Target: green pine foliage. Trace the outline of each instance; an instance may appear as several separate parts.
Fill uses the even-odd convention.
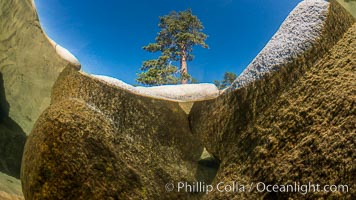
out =
[[[225,72],[224,76],[222,81],[215,80],[214,83],[220,90],[225,88],[231,85],[233,82],[237,77],[237,75],[235,73],[231,72]]]
[[[207,35],[202,32],[203,28],[204,28],[200,20],[194,15],[190,9],[186,10],[187,11],[177,12],[173,11],[168,15],[161,17],[158,25],[160,29],[160,31],[155,39],[156,43],[151,43],[143,47],[144,50],[154,53],[157,52],[161,52],[161,55],[156,59],[144,61],[142,67],[140,68],[142,72],[138,74],[136,81],[145,85],[153,85],[176,84],[180,82],[185,83],[192,80],[192,77],[189,75],[186,62],[194,59],[194,55],[192,54],[193,46],[199,45],[204,48],[208,48],[208,46],[205,42]],[[174,64],[179,62],[179,67],[174,65]]]

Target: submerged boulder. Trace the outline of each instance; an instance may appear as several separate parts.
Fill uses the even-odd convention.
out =
[[[71,65],[77,69],[81,68],[79,62],[66,50],[60,47],[47,37],[42,29],[36,12],[31,0],[7,0],[0,2],[0,11],[1,15],[0,28],[0,72],[2,75],[6,98],[9,105],[9,116],[23,129],[26,134],[29,134],[35,122],[44,109],[49,106],[51,89],[54,83],[61,72],[66,66]]]
[[[115,199],[132,198],[136,199],[169,198],[195,198],[194,193],[182,193],[166,192],[165,184],[181,181],[193,182],[197,181],[196,174],[198,163],[203,147],[190,131],[187,115],[176,102],[144,97],[111,85],[81,73],[68,68],[60,76],[53,89],[51,106],[41,115],[28,139],[25,149],[22,170],[22,177],[24,194],[27,199],[54,199],[58,198],[83,199],[106,199],[111,198]]]
[[[308,49],[297,61],[290,63],[285,63],[278,71],[267,74],[237,89],[228,91],[216,99],[195,103],[190,113],[190,119],[193,133],[200,139],[207,150],[221,161],[219,170],[214,180],[213,185],[220,183],[227,186],[233,182],[245,187],[243,191],[221,192],[215,190],[202,198],[205,199],[354,199],[356,193],[352,188],[356,187],[355,179],[355,158],[356,125],[355,100],[356,32],[356,27],[351,16],[335,2],[331,1],[322,33],[312,49]],[[275,185],[279,188],[284,186],[291,185],[288,190],[270,190]],[[334,191],[323,191],[325,185],[334,185]],[[268,192],[265,185],[270,185]],[[318,184],[319,190],[315,189]]]
[[[22,191],[21,184],[20,180],[15,178],[11,176],[9,176],[0,172],[0,199],[3,200],[24,200],[23,194]]]
[[[288,31],[279,32],[269,47],[284,55],[274,63],[272,51],[263,50],[239,80],[230,88],[215,99],[216,89],[208,85],[208,92],[204,91],[206,86],[199,87],[204,95],[191,93],[192,99],[186,98],[190,86],[173,87],[176,93],[165,92],[172,86],[147,89],[134,87],[110,78],[87,75],[73,67],[68,67],[62,72],[53,86],[50,105],[39,117],[26,143],[22,164],[21,177],[25,199],[233,199],[284,199],[355,198],[355,191],[343,192],[273,192],[261,191],[256,188],[256,183],[284,185],[296,183],[303,184],[340,184],[355,188],[354,175],[355,118],[354,80],[356,26],[353,18],[334,1],[305,0],[280,28],[292,27],[294,20],[310,20],[301,16],[311,10],[317,16],[309,15],[317,26],[305,26],[313,35],[293,43],[284,44],[280,42],[293,40]],[[229,183],[234,182],[247,187],[244,192],[220,192],[215,189],[208,193],[196,191],[177,191],[177,182],[194,185],[200,181],[215,186],[219,183]],[[284,54],[283,45],[289,45],[290,54]]]
[[[51,89],[54,83],[61,72],[66,66],[71,66],[78,70],[80,66],[79,62],[66,50],[60,47],[47,37],[42,29],[32,0],[1,0],[0,5],[0,100],[0,171],[9,175],[19,178],[20,174],[20,169],[24,145],[27,136],[30,132],[35,122],[44,109],[49,106]]]

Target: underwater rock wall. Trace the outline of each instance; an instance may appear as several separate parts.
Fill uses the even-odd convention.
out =
[[[81,68],[79,62],[66,50],[58,45],[46,36],[42,29],[32,0],[1,0],[0,5],[0,112],[0,171],[13,177],[19,178],[23,151],[27,135],[30,133],[35,122],[44,109],[49,106],[52,87],[57,78],[63,69],[67,66],[71,66],[77,69]],[[0,178],[0,199],[21,199],[21,194],[12,188],[21,181],[12,182],[2,176]]]
[[[291,63],[287,63],[277,71],[266,75],[262,78],[236,90],[225,93],[213,100],[195,103],[189,116],[193,133],[200,139],[207,150],[218,158],[221,162],[219,170],[213,184],[222,182],[229,183],[236,181],[249,191],[251,183],[260,183],[282,185],[297,183],[302,184],[344,184],[351,188],[356,187],[353,179],[355,172],[354,150],[356,138],[355,131],[355,103],[354,92],[356,58],[355,47],[356,26],[351,15],[334,1],[330,1],[327,16],[320,39],[300,57]],[[299,192],[258,192],[255,184],[250,192],[211,192],[202,199],[260,199],[298,199],[337,198],[353,199],[356,191],[350,190],[346,192],[310,192],[304,195]]]
[[[356,17],[356,1],[354,0],[337,0],[338,4],[339,2],[340,4],[341,5],[348,11],[352,14],[355,19]]]
[[[236,198],[243,199],[328,198],[354,198],[356,193],[313,193],[302,196],[298,193],[222,193],[214,192],[207,194],[166,192],[165,184],[180,181],[192,182],[201,180],[198,161],[204,147],[220,161],[220,167],[213,183],[235,181],[245,184],[258,181],[274,184],[285,184],[291,181],[348,184],[354,189],[354,167],[355,115],[354,85],[355,79],[355,26],[353,17],[334,1],[305,0],[281,27],[293,27],[293,20],[303,19],[308,25],[304,27],[313,34],[297,43],[280,43],[295,53],[289,54],[277,63],[270,62],[272,57],[271,51],[263,50],[254,63],[267,63],[260,72],[258,67],[249,67],[245,73],[246,81],[236,84],[216,99],[197,101],[190,112],[191,102],[184,106],[179,102],[147,97],[104,82],[78,71],[79,63],[66,51],[47,38],[40,26],[32,1],[9,0],[0,2],[0,22],[0,74],[4,78],[0,83],[0,130],[13,137],[12,131],[20,132],[21,137],[0,138],[1,142],[17,140],[9,144],[21,145],[32,128],[26,144],[22,168],[23,189],[26,199],[128,199],[229,199]],[[282,38],[286,35],[279,32],[266,47],[284,52],[276,43],[282,41],[292,41],[292,37]],[[255,70],[258,75],[251,79],[249,73]],[[308,14],[309,18],[303,18],[303,14]],[[313,21],[317,26],[310,26]],[[315,15],[310,16],[309,10]]]
[[[20,180],[15,178],[11,176],[9,176],[0,172],[0,199],[3,200],[24,200],[24,198],[22,192],[21,184]]]
[[[178,102],[155,99],[141,96],[111,85],[67,67],[62,73],[53,87],[51,106],[41,115],[27,141],[25,149],[22,170],[22,177],[25,199],[36,199],[66,197],[72,199],[84,198],[105,199],[109,198],[120,199],[132,198],[139,199],[196,198],[197,194],[165,192],[166,183],[182,181],[197,182],[198,161],[203,150],[203,147],[190,131],[187,115],[180,107]]]
[[[219,158],[223,157],[224,152],[219,152],[222,146],[219,141],[228,140],[229,137],[236,137],[235,131],[246,127],[249,123],[253,123],[260,112],[274,103],[275,100],[284,90],[289,88],[292,83],[300,78],[306,71],[317,63],[323,56],[327,55],[329,51],[344,34],[354,22],[354,18],[342,7],[335,1],[331,0],[328,9],[327,18],[324,24],[322,33],[316,43],[291,62],[287,62],[281,66],[277,72],[271,72],[264,74],[263,78],[258,78],[244,87],[238,88],[233,90],[233,87],[215,99],[195,103],[193,107],[194,111],[191,116],[192,120],[191,123],[194,131],[204,140],[204,144],[210,152]],[[233,127],[225,126],[234,123]]]
[[[72,63],[66,60],[68,58],[60,56],[56,51],[56,43],[50,41],[41,28],[35,8],[33,7],[32,0],[5,0],[0,2],[0,15],[1,19],[0,24],[0,72],[3,76],[6,98],[9,104],[9,116],[23,129],[26,134],[29,134],[33,125],[42,111],[49,106],[51,89],[60,72],[68,65],[74,66],[79,69],[80,63]],[[62,54],[68,57],[69,52]],[[66,51],[62,47],[60,52]]]
[[[79,62],[65,49],[61,48],[48,38],[41,28],[35,8],[32,0],[1,0],[0,5],[0,110],[0,171],[17,178],[20,178],[20,170],[23,151],[26,138],[40,114],[50,103],[50,97],[52,86],[62,70],[69,65],[77,69],[81,68]],[[0,180],[1,186],[4,180]]]

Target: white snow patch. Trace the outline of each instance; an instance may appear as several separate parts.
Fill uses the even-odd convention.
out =
[[[110,84],[139,95],[146,96],[154,98],[163,99],[180,102],[191,101],[196,101],[215,98],[219,95],[219,91],[217,87],[213,84],[206,83],[198,84],[169,85],[158,86],[152,87],[140,87],[142,86],[135,87],[126,83],[122,81],[111,77],[100,75],[90,75],[109,84]]]
[[[321,35],[328,14],[329,2],[322,0],[304,0],[296,6],[296,7],[289,15],[272,38],[256,57],[233,83],[228,90],[230,91],[245,86],[254,81],[273,71],[277,71],[281,65],[291,62],[294,59],[313,46]]]

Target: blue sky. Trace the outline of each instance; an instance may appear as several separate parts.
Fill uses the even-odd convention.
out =
[[[222,79],[224,72],[229,71],[240,74],[265,45],[277,30],[289,13],[301,0],[171,0],[77,0],[35,0],[41,23],[46,33],[59,44],[69,50],[78,58],[82,65],[82,69],[88,73],[106,75],[117,78],[131,84],[137,84],[135,80],[143,61],[157,57],[157,55],[142,50],[142,46],[152,43],[158,31],[158,17],[165,15],[174,10],[179,11],[191,8],[193,12],[202,22],[205,28],[204,32],[209,36],[206,42],[209,46],[209,50],[198,47],[194,49],[195,60],[188,63],[188,72],[200,82],[211,82]]]

